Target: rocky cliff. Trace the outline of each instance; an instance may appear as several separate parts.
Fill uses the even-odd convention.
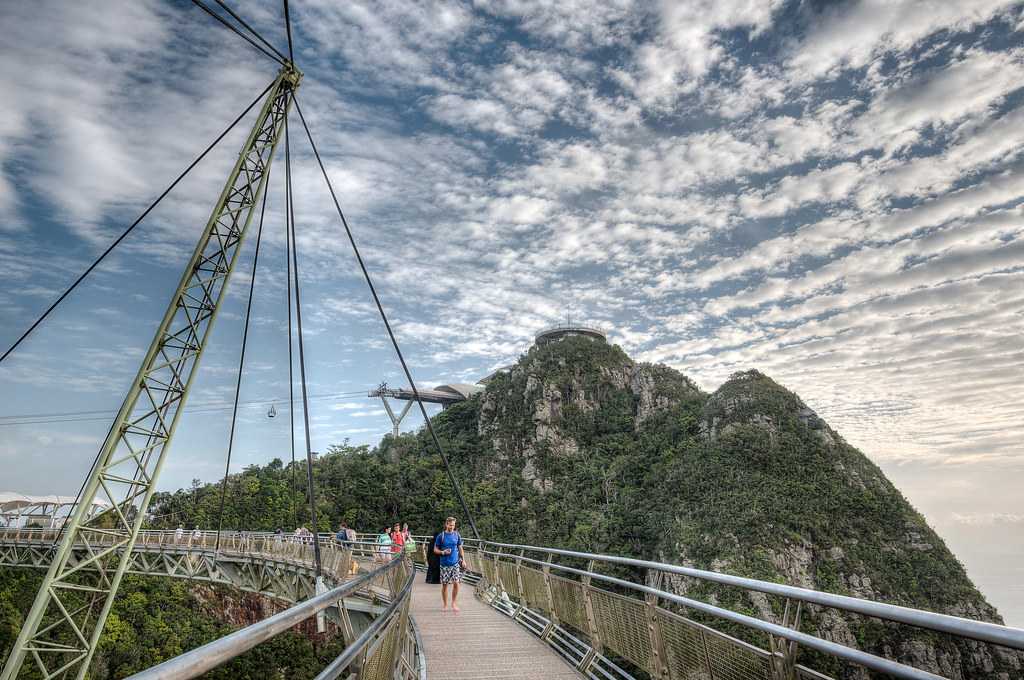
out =
[[[703,393],[690,379],[669,367],[633,362],[618,348],[579,337],[532,348],[509,372],[492,379],[483,395],[442,419],[463,425],[447,431],[449,438],[472,440],[476,451],[471,482],[491,497],[485,507],[503,508],[501,517],[482,518],[496,532],[526,533],[530,542],[567,544],[582,549],[630,554],[1000,623],[1001,619],[970,581],[958,560],[876,465],[849,444],[798,397],[756,370],[736,374],[712,394]],[[804,620],[804,629],[843,644],[872,651],[956,679],[1023,677],[1021,657],[990,645],[958,641],[811,606]],[[674,590],[780,622],[781,606],[765,597],[680,579],[670,584]],[[867,678],[869,674],[815,659],[818,668],[845,678]]]

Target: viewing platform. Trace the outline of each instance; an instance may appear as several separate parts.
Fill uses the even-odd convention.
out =
[[[596,341],[607,342],[607,334],[602,330],[597,328],[570,324],[549,327],[542,330],[535,335],[535,345],[542,345],[569,337],[585,337]]]

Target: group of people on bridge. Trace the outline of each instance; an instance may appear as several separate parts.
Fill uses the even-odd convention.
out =
[[[426,583],[441,585],[442,610],[447,611],[450,607],[453,612],[459,612],[458,601],[459,588],[466,566],[463,540],[457,528],[457,518],[447,517],[441,530],[434,534],[425,552],[427,563]],[[375,562],[382,563],[403,554],[412,555],[416,553],[417,545],[407,523],[396,522],[392,525],[384,527],[376,538],[376,548],[373,553]],[[352,547],[357,541],[357,533],[345,522],[341,522],[334,539],[341,547]]]
[[[384,562],[395,556],[403,553],[414,554],[416,549],[416,543],[409,529],[408,523],[395,522],[392,527],[384,527],[376,539],[378,547],[375,552],[375,561]]]

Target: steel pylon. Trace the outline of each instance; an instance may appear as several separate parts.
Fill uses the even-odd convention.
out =
[[[28,657],[46,679],[73,674],[84,679],[130,557],[197,368],[249,226],[265,186],[268,170],[301,74],[289,62],[278,74],[229,176],[137,374],[101,448],[32,607],[0,675],[0,680],[17,679]],[[95,498],[109,502],[109,509],[89,517],[87,512]]]

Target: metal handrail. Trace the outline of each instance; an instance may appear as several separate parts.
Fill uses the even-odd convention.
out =
[[[333,661],[316,676],[315,680],[332,680],[340,675],[351,663],[362,650],[395,615],[401,605],[407,603],[415,577],[415,569],[410,569],[406,582],[398,596],[393,600],[385,611],[372,622],[370,626]],[[400,562],[399,559],[392,562]]]
[[[141,530],[132,552],[144,552],[156,549],[216,556],[220,555],[269,558],[282,563],[293,564],[309,569],[314,567],[311,538],[265,532],[221,532],[217,551],[217,531],[203,531],[196,535],[192,532],[184,532],[181,538],[177,537],[176,530]],[[355,556],[369,557],[378,555],[378,545],[359,541],[340,544],[331,533],[318,536],[322,554],[322,574],[330,580],[339,582],[349,575],[350,559]],[[11,540],[19,544],[34,545],[53,549],[60,533],[56,529],[0,528],[0,542]],[[93,539],[92,546],[105,546],[114,544],[112,539],[101,536]]]
[[[131,676],[128,680],[157,680],[194,678],[240,655],[261,643],[285,631],[325,610],[369,582],[404,564],[403,560],[393,560],[382,566],[364,574],[320,595],[314,597],[277,614]],[[374,636],[370,632],[377,632],[392,619],[398,605],[408,598],[415,572],[410,569],[406,584],[400,594],[382,616],[378,617],[370,627],[342,652],[329,669],[340,659],[347,659],[342,669],[349,664]]]
[[[944,680],[940,676],[836,643],[743,614],[657,589],[610,576],[525,557],[487,551],[482,552],[486,555],[502,557],[554,568],[581,576],[585,576],[658,597],[686,607],[796,642],[804,646],[860,665],[893,676],[910,680]]]
[[[919,627],[1018,649],[1024,651],[1024,630],[996,624],[959,617],[792,586],[675,565],[631,558],[517,544],[509,544],[487,541],[486,544],[506,549],[529,551],[642,568],[691,577],[792,599]],[[567,567],[549,562],[531,561],[568,571]],[[596,577],[599,575],[575,570],[579,573]],[[635,589],[638,584],[622,581]]]

